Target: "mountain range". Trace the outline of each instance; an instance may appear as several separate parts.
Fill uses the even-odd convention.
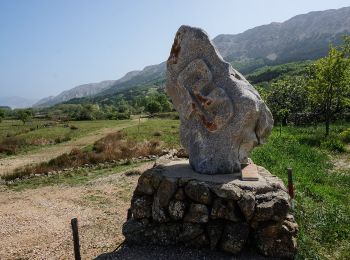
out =
[[[256,27],[239,34],[222,34],[217,36],[212,40],[225,60],[232,63],[234,67],[243,73],[248,73],[254,69],[268,65],[273,65],[296,61],[311,60],[319,58],[326,55],[330,44],[338,45],[341,41],[342,35],[350,33],[350,7],[312,12],[295,16],[284,22],[280,23],[274,22],[269,24]],[[156,82],[163,82],[165,78],[166,63],[162,62],[161,64],[148,66],[140,71],[132,71],[128,73],[123,77],[117,80],[112,80],[95,83],[85,84],[63,92],[57,96],[42,99],[33,106],[39,107],[50,106],[75,98],[94,96],[104,96],[111,95],[130,88],[142,86]]]
[[[6,106],[12,108],[12,109],[17,108],[26,108],[30,107],[37,102],[37,99],[33,99],[20,97],[16,96],[9,96],[5,97],[0,97],[0,106]]]

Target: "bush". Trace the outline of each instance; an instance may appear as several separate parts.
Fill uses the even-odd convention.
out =
[[[0,153],[5,153],[9,155],[12,155],[17,153],[19,148],[27,144],[26,143],[23,139],[21,139],[14,137],[6,137],[0,144]]]
[[[347,129],[340,133],[340,137],[341,141],[343,141],[345,143],[350,143],[350,128]]]
[[[130,113],[116,113],[114,117],[116,120],[125,120],[130,119]]]
[[[71,137],[68,135],[64,135],[66,136],[63,136],[55,138],[55,144],[66,142],[71,140]]]
[[[339,139],[331,138],[333,139],[328,139],[322,142],[321,144],[321,148],[323,148],[329,150],[333,152],[337,152],[342,153],[340,152],[345,152],[345,146]]]

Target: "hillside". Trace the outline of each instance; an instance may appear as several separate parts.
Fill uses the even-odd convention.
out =
[[[213,41],[224,58],[229,61],[263,60],[265,64],[279,64],[293,61],[297,61],[318,58],[326,54],[330,43],[338,44],[341,40],[341,35],[350,32],[350,7],[347,7],[335,10],[318,11],[296,16],[282,23],[273,23],[256,27],[239,34],[233,35],[219,35],[213,39]]]
[[[248,74],[259,68],[269,65],[276,65],[285,63],[316,59],[326,55],[330,43],[337,44],[341,43],[341,35],[350,33],[350,7],[340,8],[342,9],[311,12],[306,14],[298,15],[282,23],[273,23],[256,27],[239,34],[232,35],[228,34],[219,35],[212,40],[226,61],[231,62],[234,67],[244,74]],[[108,100],[112,94],[132,88],[151,85],[157,82],[164,82],[165,78],[165,62],[156,65],[148,66],[141,71],[133,71],[128,73],[120,79],[115,81],[108,81],[108,84],[102,87],[103,83],[95,83],[83,85],[84,86],[93,86],[93,90],[87,91],[76,91],[76,88],[62,93],[47,102],[41,102],[39,106],[48,106],[69,100],[75,98],[74,103],[80,103],[77,98],[97,95],[99,100],[103,100],[105,96]]]
[[[145,84],[123,89],[113,94],[105,95],[98,95],[91,97],[75,98],[63,103],[68,104],[97,104],[102,106],[107,105],[113,105],[117,107],[119,106],[121,100],[127,101],[129,105],[134,105],[139,100],[158,93],[165,94],[165,77],[161,77],[153,81]],[[268,83],[290,76],[295,76],[304,74],[307,67],[310,63],[310,61],[304,61],[302,62],[295,62],[278,65],[264,66],[254,70],[250,73],[245,73],[244,75],[252,84],[262,86]]]
[[[13,108],[25,108],[30,107],[38,100],[27,98],[15,96],[7,97],[1,97],[0,95],[0,106],[5,106]]]
[[[110,81],[105,81],[97,83],[92,83],[81,85],[78,86],[66,91],[64,91],[58,95],[45,98],[42,99],[33,105],[33,107],[41,107],[50,106],[67,101],[74,98],[79,98],[83,97],[92,96],[99,93],[105,89],[109,88],[113,85],[115,81],[113,80],[108,80]]]

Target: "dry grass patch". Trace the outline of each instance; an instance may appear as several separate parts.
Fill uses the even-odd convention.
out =
[[[162,155],[164,146],[162,142],[156,140],[154,141],[148,141],[138,142],[134,140],[127,139],[127,134],[120,132],[115,132],[117,133],[110,134],[103,138],[95,142],[91,150],[86,150],[74,149],[69,153],[63,154],[49,161],[33,166],[16,169],[13,173],[2,176],[6,180],[13,180],[17,178],[22,178],[34,174],[45,174],[49,172],[63,170],[67,168],[73,168],[82,166],[88,164],[95,164],[113,161],[117,161],[123,159],[128,159],[147,156],[150,155]]]

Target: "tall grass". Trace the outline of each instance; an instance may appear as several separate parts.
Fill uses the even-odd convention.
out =
[[[286,167],[292,167],[294,174],[294,178],[296,189],[296,202],[295,213],[296,219],[299,225],[299,233],[298,240],[299,248],[298,259],[349,259],[350,255],[350,195],[349,191],[350,185],[350,172],[330,172],[332,165],[326,150],[320,150],[314,145],[310,146],[308,143],[302,144],[305,137],[305,131],[311,135],[311,129],[285,128],[281,136],[275,131],[265,145],[253,151],[252,156],[254,162],[267,168],[274,174],[282,178],[286,184],[287,180]]]

